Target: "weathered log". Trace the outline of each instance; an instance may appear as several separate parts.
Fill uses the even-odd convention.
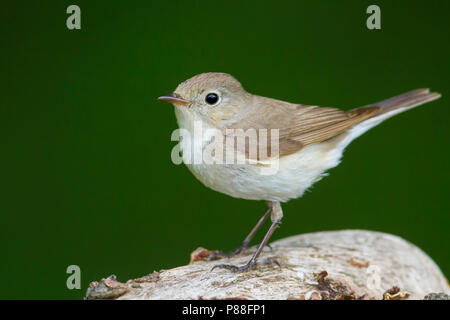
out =
[[[397,236],[372,231],[354,230],[341,231],[319,232],[294,236],[273,242],[270,248],[265,248],[260,259],[276,259],[280,264],[261,265],[245,273],[234,273],[228,270],[218,268],[211,270],[214,265],[221,263],[244,265],[250,258],[255,249],[250,249],[232,258],[226,258],[215,261],[204,261],[211,251],[200,248],[191,254],[191,264],[172,269],[159,271],[140,278],[121,283],[113,276],[91,283],[86,295],[86,299],[257,299],[421,299],[448,298],[449,286],[438,266],[419,248]]]

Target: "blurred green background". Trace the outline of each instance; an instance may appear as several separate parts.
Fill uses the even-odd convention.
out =
[[[342,163],[301,198],[284,204],[284,222],[274,235],[273,240],[301,233],[352,228],[376,230],[396,234],[418,245],[434,259],[447,276],[450,272],[449,241],[450,108],[448,104],[449,64],[449,22],[450,2],[446,1],[294,1],[290,2],[194,1],[18,1],[2,2],[0,11],[1,31],[0,63],[1,67],[0,115],[1,127],[0,260],[1,298],[35,298],[81,299],[89,283],[115,273],[121,281],[142,276],[155,270],[171,268],[188,262],[190,252],[199,247],[229,250],[236,248],[266,209],[265,203],[231,198],[206,188],[182,165],[176,166],[170,161],[171,133],[177,127],[172,105],[155,100],[158,96],[170,92],[182,81],[200,72],[219,71],[232,74],[252,93],[294,102],[339,107],[346,109],[378,101],[415,88],[428,87],[443,94],[441,99],[391,119],[358,139],[347,149]],[[66,267],[73,264],[79,265],[82,273],[82,290],[66,289]],[[381,6],[382,30],[368,30],[366,9],[371,3]],[[72,3],[81,7],[81,30],[67,30],[66,9]]]

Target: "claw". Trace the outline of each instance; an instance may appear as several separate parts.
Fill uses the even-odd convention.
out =
[[[258,244],[255,245],[250,247],[246,246],[241,246],[239,247],[235,250],[231,252],[227,253],[225,253],[221,251],[215,251],[211,252],[205,261],[209,261],[218,260],[222,258],[231,258],[239,254],[244,251],[256,248],[260,245]],[[270,250],[274,250],[270,244],[266,244],[266,248],[267,246]]]
[[[217,260],[223,257],[228,257],[228,254],[227,253],[219,252],[213,252],[207,257],[206,261],[210,261]]]
[[[229,270],[233,272],[245,272],[251,269],[256,266],[260,265],[275,264],[279,267],[281,268],[281,267],[278,261],[273,259],[268,259],[261,262],[251,259],[246,265],[242,266],[238,266],[226,264],[222,264],[216,265],[210,270],[212,271],[216,268],[221,268]]]
[[[220,251],[214,252],[211,253],[208,257],[206,261],[210,261],[215,260],[222,258],[230,258],[235,256],[236,255],[237,255],[243,251],[247,250],[249,248],[246,246],[240,246],[235,250],[229,253],[225,253]]]

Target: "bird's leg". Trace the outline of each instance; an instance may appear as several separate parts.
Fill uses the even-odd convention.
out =
[[[234,256],[238,254],[248,248],[248,245],[258,230],[267,218],[271,213],[272,209],[272,206],[271,208],[270,204],[268,209],[265,213],[260,219],[247,236],[238,248],[231,252],[230,253],[216,252],[211,253],[208,257],[207,260],[208,261],[212,260],[217,257],[227,257],[229,258]]]
[[[271,217],[272,223],[270,227],[263,240],[259,246],[256,252],[247,264],[239,267],[237,266],[225,264],[220,264],[213,267],[212,270],[216,268],[222,268],[230,270],[234,272],[242,272],[250,270],[253,266],[259,265],[275,263],[279,266],[279,264],[276,260],[270,259],[262,262],[258,262],[257,260],[263,249],[269,240],[271,236],[280,223],[283,215],[281,208],[280,202],[270,202],[271,208]]]

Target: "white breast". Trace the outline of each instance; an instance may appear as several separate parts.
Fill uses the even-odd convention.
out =
[[[286,202],[290,199],[300,197],[306,189],[323,176],[324,171],[337,165],[342,154],[342,150],[337,150],[325,143],[305,147],[300,152],[281,158],[276,165],[273,160],[270,164],[274,168],[278,167],[277,171],[270,169],[270,174],[267,174],[266,167],[259,164],[246,164],[242,165],[236,164],[199,164],[185,163],[195,177],[208,187],[216,191],[224,193],[233,197],[254,200],[265,200]],[[193,134],[194,130],[194,121],[201,121],[183,107],[176,107],[175,111],[180,128],[186,129]],[[187,148],[191,148],[191,155],[194,152],[201,153],[210,141],[209,137],[192,135],[196,140],[187,144],[185,140],[180,143],[181,150],[185,153]],[[204,130],[212,128],[203,122]]]

